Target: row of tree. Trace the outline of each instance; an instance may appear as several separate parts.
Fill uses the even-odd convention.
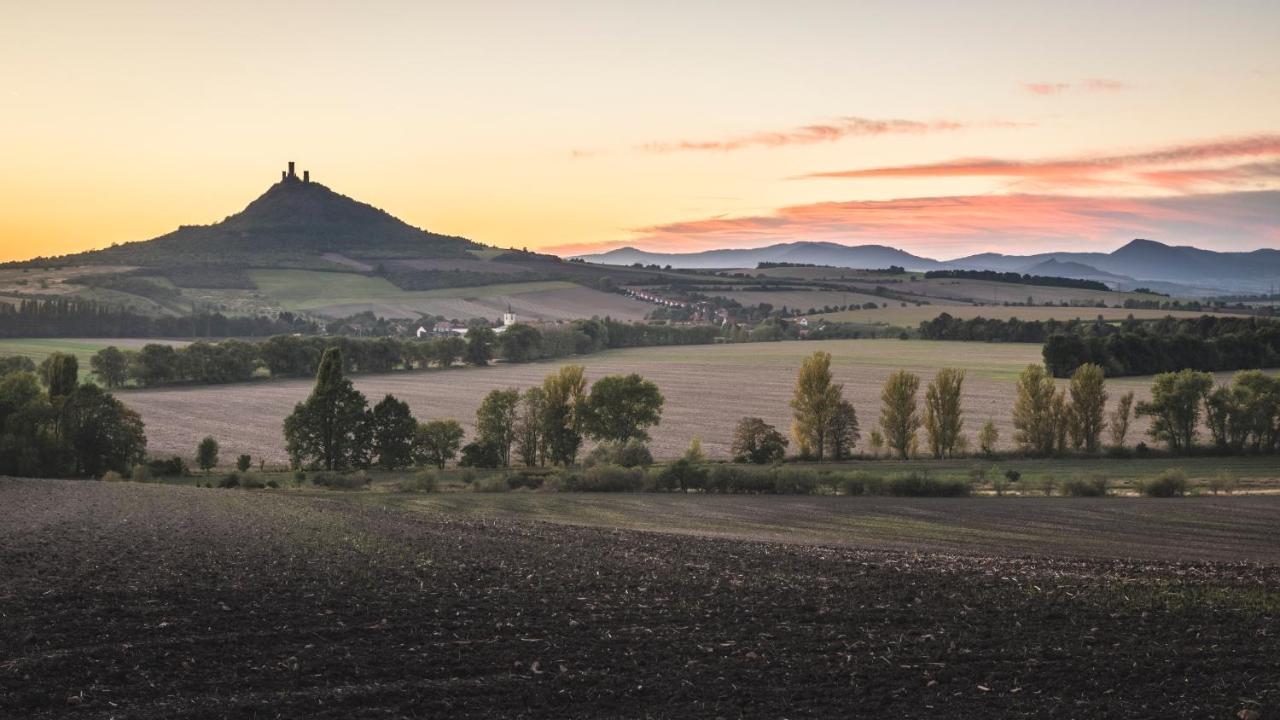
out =
[[[417,464],[443,466],[461,452],[460,464],[481,467],[506,467],[514,456],[527,466],[551,464],[574,465],[585,437],[606,445],[648,441],[647,429],[659,423],[664,400],[656,385],[635,374],[600,378],[588,390],[582,365],[568,365],[547,376],[542,385],[522,391],[513,388],[489,392],[477,410],[475,439],[463,448],[463,429],[454,419],[420,423],[413,418],[406,403],[389,394],[370,409],[368,401],[344,375],[340,348],[329,348],[322,357],[313,391],[285,420],[284,433],[291,462],[295,467],[340,470],[378,466],[391,469]]]
[[[1111,290],[1105,283],[1099,281],[1055,276],[1039,276],[1014,272],[1004,272],[989,270],[939,270],[925,272],[925,278],[960,279],[968,279],[1025,285],[1070,288],[1104,291]]]
[[[0,475],[47,477],[71,477],[98,476],[107,471],[127,472],[144,457],[146,441],[143,422],[139,416],[97,385],[78,383],[79,366],[75,356],[57,353],[50,355],[34,373],[30,363],[7,363],[9,372],[0,375]]]
[[[73,298],[27,299],[15,305],[0,302],[0,337],[205,337],[264,337],[276,334],[316,331],[316,325],[306,318],[285,312],[276,317],[258,316],[227,316],[217,312],[198,312],[183,316],[155,316],[139,313],[117,305]]]
[[[1188,369],[1199,371],[1217,371],[1280,366],[1280,323],[1261,321],[1238,331],[1204,336],[1188,332],[1161,334],[1146,332],[1124,332],[1103,337],[1061,333],[1050,336],[1043,346],[1044,362],[1055,377],[1067,377],[1078,367],[1087,363],[1102,366],[1109,376],[1144,375]]]

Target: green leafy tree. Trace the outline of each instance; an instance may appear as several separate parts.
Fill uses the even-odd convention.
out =
[[[868,442],[868,446],[873,456],[878,458],[880,454],[885,447],[884,437],[878,428],[873,428],[869,434]]]
[[[1155,440],[1166,442],[1171,451],[1177,453],[1188,452],[1194,445],[1201,414],[1201,403],[1214,385],[1211,374],[1189,370],[1183,370],[1175,373],[1161,373],[1154,377],[1151,401],[1137,403],[1137,415],[1152,417],[1149,433]]]
[[[370,429],[372,441],[372,449],[377,465],[385,469],[395,469],[410,466],[413,461],[412,454],[414,434],[418,424],[412,415],[407,403],[388,394],[373,407],[370,417]]]
[[[434,357],[435,362],[442,368],[448,368],[460,361],[466,354],[468,345],[466,340],[456,335],[452,335],[438,340],[433,343]]]
[[[841,398],[830,420],[828,427],[828,440],[831,450],[831,458],[839,460],[851,457],[860,437],[859,423],[856,411],[852,403],[845,399]]]
[[[1272,376],[1258,370],[1239,371],[1233,379],[1232,390],[1240,406],[1241,426],[1247,428],[1248,440],[1255,452],[1274,452],[1280,449],[1280,377]]]
[[[804,359],[798,373],[791,403],[793,414],[792,434],[802,456],[812,456],[820,459],[825,456],[833,418],[838,411],[842,397],[842,385],[833,382],[830,368],[831,354],[819,351]]]
[[[250,468],[253,460],[249,454],[241,454],[237,457],[236,464],[237,469],[241,472],[247,472]]]
[[[328,348],[322,356],[314,389],[305,401],[297,404],[292,414],[285,420],[284,429],[288,452],[295,467],[316,467],[332,471],[367,466],[370,445],[369,416],[366,399],[343,374],[342,354],[337,348]]]
[[[515,363],[524,363],[538,359],[541,355],[543,338],[539,330],[527,324],[519,323],[508,326],[498,337],[497,341],[500,355],[508,362]]]
[[[999,440],[999,433],[993,420],[988,419],[981,428],[978,435],[979,448],[984,455],[988,457],[994,456],[996,447]]]
[[[516,451],[522,463],[529,467],[540,465],[545,460],[545,439],[543,433],[543,416],[545,411],[546,395],[542,387],[534,387],[526,390],[522,396],[519,416],[515,424],[514,441]]]
[[[510,465],[510,450],[515,437],[515,425],[518,417],[520,400],[519,390],[513,388],[505,390],[493,390],[485,396],[477,410],[476,417],[476,442],[491,446],[496,451],[499,465],[504,467]]]
[[[882,391],[882,407],[880,423],[887,446],[901,459],[907,459],[916,440],[916,434],[921,424],[917,403],[917,394],[920,382],[919,377],[907,371],[899,370],[889,376]]]
[[[788,442],[786,438],[771,425],[757,417],[743,417],[736,426],[731,447],[732,456],[735,462],[748,462],[758,464],[763,464],[780,461],[784,458]]]
[[[1134,398],[1134,393],[1129,391],[1119,397],[1115,407],[1109,417],[1109,432],[1112,446],[1118,448],[1124,447],[1131,420],[1133,416]]]
[[[6,374],[0,378],[0,475],[37,476],[55,474],[59,471],[55,461],[58,455],[51,427],[55,412],[35,373],[20,371]]]
[[[1019,376],[1013,413],[1014,440],[1024,452],[1040,455],[1049,455],[1053,453],[1056,439],[1055,428],[1054,401],[1056,388],[1052,378],[1041,365],[1028,365]]]
[[[59,410],[63,442],[69,451],[71,473],[78,476],[98,476],[109,470],[124,474],[131,471],[132,467],[144,460],[146,445],[144,425],[139,415],[96,385],[82,384],[69,394]]]
[[[58,352],[53,352],[41,362],[39,371],[41,380],[47,389],[49,396],[56,404],[58,399],[67,397],[76,389],[78,382],[78,359],[74,355]]]
[[[466,363],[476,366],[486,366],[493,360],[493,351],[496,335],[491,328],[484,324],[474,323],[468,330],[466,337],[467,344],[465,354]]]
[[[124,352],[115,346],[108,346],[94,354],[90,360],[90,366],[95,375],[109,388],[117,388],[124,384],[128,376],[128,359]]]
[[[926,387],[923,423],[927,433],[930,450],[936,458],[950,457],[954,455],[963,430],[963,418],[961,406],[962,387],[965,375],[964,371],[951,368],[943,368],[936,374],[935,379]]]
[[[1072,445],[1077,449],[1082,448],[1089,454],[1097,453],[1101,446],[1101,436],[1106,424],[1105,419],[1105,412],[1108,396],[1105,390],[1105,379],[1103,369],[1096,364],[1086,363],[1079,366],[1072,375],[1069,390],[1070,396]]]
[[[419,423],[415,430],[413,444],[413,458],[416,464],[430,464],[442,469],[448,462],[456,457],[464,436],[464,431],[460,424],[452,419]]]
[[[542,387],[545,397],[542,419],[542,432],[547,457],[553,464],[572,465],[575,461],[582,442],[581,430],[585,408],[585,387],[584,368],[579,365],[568,365],[547,376]]]
[[[625,376],[616,375],[603,377],[594,383],[586,400],[586,410],[583,420],[584,430],[587,435],[601,442],[625,442],[632,439],[646,441],[650,438],[646,429],[660,422],[664,399],[656,384],[637,374],[633,373]]]
[[[220,446],[216,439],[211,436],[207,436],[202,439],[198,445],[196,455],[197,465],[206,472],[215,467],[218,463]]]

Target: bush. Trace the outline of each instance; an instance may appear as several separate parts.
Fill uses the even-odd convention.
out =
[[[168,460],[151,460],[147,465],[152,475],[160,477],[183,477],[189,475],[189,469],[185,461],[180,456],[175,456]]]
[[[101,478],[102,481],[107,482],[122,482],[124,479],[120,473],[113,471],[107,471]]]
[[[315,485],[331,489],[342,490],[363,490],[370,484],[370,477],[363,471],[358,471],[354,473],[320,472],[314,475],[311,480]]]
[[[525,488],[530,489],[539,489],[543,486],[547,478],[553,471],[540,468],[525,468],[509,471],[505,480],[511,489]]]
[[[689,454],[662,468],[656,475],[657,489],[676,490],[683,492],[690,490],[699,490],[705,488],[709,474],[707,469],[700,464],[690,459]]]
[[[473,473],[471,480],[467,481],[472,491],[477,492],[489,493],[498,492],[506,492],[511,489],[504,476],[495,474],[476,479]]]
[[[306,472],[300,469],[298,469],[293,471],[293,480],[296,485],[300,485],[307,480],[307,476]]]
[[[638,468],[625,468],[614,465],[599,465],[581,470],[565,472],[561,477],[558,485],[561,490],[573,492],[638,492],[647,488],[645,472]]]
[[[267,486],[266,484],[260,476],[249,474],[243,474],[241,481],[241,487],[248,489],[261,489]]]
[[[852,496],[877,495],[884,493],[884,478],[865,471],[857,471],[840,477],[838,484],[843,494]]]
[[[240,486],[240,476],[236,473],[229,473],[222,478],[218,483],[218,487],[226,489],[229,488],[236,488]]]
[[[1088,478],[1076,477],[1065,481],[1062,485],[1062,494],[1071,497],[1105,497],[1108,493],[1108,480],[1103,476],[1098,475]]]
[[[1186,475],[1182,470],[1172,469],[1162,472],[1154,478],[1142,484],[1141,489],[1142,494],[1149,497],[1162,498],[1182,497],[1188,492],[1189,483]]]
[[[279,488],[279,483],[274,479],[269,479],[266,483],[267,488],[275,489]]]
[[[131,478],[133,482],[145,483],[150,481],[152,477],[150,469],[147,465],[139,464],[132,468]]]
[[[438,474],[434,471],[427,468],[416,473],[409,478],[401,481],[397,485],[398,492],[412,492],[433,493],[438,490]]]
[[[806,468],[780,468],[775,472],[774,483],[774,492],[778,494],[810,495],[816,493],[821,483],[821,478],[817,471]]]
[[[611,442],[598,444],[584,459],[583,464],[588,467],[599,465],[614,465],[622,467],[647,467],[653,463],[653,457],[647,446],[642,442],[634,438],[624,443]]]
[[[889,495],[901,497],[957,497],[968,496],[971,492],[971,487],[967,482],[957,479],[947,480],[932,478],[926,473],[917,472],[913,471],[890,479],[887,484],[886,489]]]
[[[1234,475],[1228,472],[1222,472],[1209,480],[1208,487],[1212,493],[1216,495],[1220,493],[1230,494],[1238,488],[1238,481]]]
[[[251,466],[251,456],[247,454],[242,454],[237,457],[236,464],[237,469],[242,472],[245,472],[249,470]]]

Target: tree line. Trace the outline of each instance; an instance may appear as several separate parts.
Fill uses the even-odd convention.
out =
[[[261,342],[226,340],[216,343],[196,342],[181,348],[153,342],[136,351],[109,346],[95,354],[89,362],[93,371],[106,387],[113,388],[132,383],[145,388],[177,384],[212,384],[247,381],[264,373],[277,378],[315,376],[325,350],[337,347],[341,352],[345,373],[379,373],[460,365],[485,366],[497,359],[518,363],[589,354],[608,348],[659,345],[701,344],[713,341],[719,331],[704,327],[639,326],[607,319],[578,320],[567,324],[540,328],[518,323],[498,334],[484,323],[474,323],[464,336],[454,335],[425,339],[418,338],[275,335]]]
[[[278,317],[256,316],[227,316],[217,312],[198,312],[185,316],[153,316],[135,312],[115,305],[74,298],[25,299],[16,305],[0,302],[0,337],[12,338],[17,337],[41,338],[48,337],[164,337],[168,338],[189,337],[264,337],[276,334],[317,331],[311,320],[283,311]]]
[[[378,466],[387,470],[425,464],[442,468],[457,457],[462,466],[504,468],[518,461],[527,466],[574,465],[586,437],[606,448],[625,453],[649,440],[647,429],[659,423],[664,400],[656,385],[636,374],[603,377],[588,388],[582,365],[568,365],[547,376],[542,385],[521,391],[514,388],[491,391],[477,409],[475,438],[463,447],[464,430],[456,420],[416,421],[405,403],[389,394],[372,407],[344,374],[341,349],[329,347],[322,356],[312,393],[284,420],[284,434],[291,463],[295,468],[340,471]]]
[[[1053,276],[1041,276],[1011,272],[1002,272],[990,270],[938,270],[925,272],[926,279],[940,278],[945,279],[967,279],[1036,286],[1057,287],[1105,291],[1111,290],[1106,284],[1099,281]]]
[[[0,437],[0,475],[43,477],[96,477],[108,471],[127,472],[144,458],[146,441],[143,422],[139,416],[97,385],[78,382],[78,360],[72,355],[53,353],[37,367],[28,359],[6,361],[0,368]]]

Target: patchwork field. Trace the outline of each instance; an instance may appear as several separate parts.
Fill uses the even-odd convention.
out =
[[[604,314],[627,320],[643,319],[651,308],[621,295],[601,292],[572,283],[560,281],[506,283],[483,286],[416,291],[404,291],[382,278],[349,273],[334,273],[299,270],[254,270],[249,273],[262,294],[272,302],[286,309],[336,317],[367,311],[383,317],[416,317],[422,314],[465,320],[478,317],[497,318],[510,306],[521,317],[543,320],[564,320]]]
[[[1263,499],[1081,502],[1000,500],[913,501],[889,507],[870,503],[704,503],[671,497],[649,506],[618,508],[657,523],[664,516],[705,517],[716,531],[742,523],[744,532],[843,521],[860,540],[835,546],[802,541],[785,544],[524,521],[441,506],[401,510],[341,497],[113,483],[0,479],[0,586],[0,716],[29,718],[309,717],[591,718],[604,717],[1234,717],[1243,709],[1270,718],[1280,707],[1280,607],[1268,589],[1280,583],[1274,537],[1264,532],[1280,521],[1280,504]],[[1131,546],[1165,559],[1106,560]],[[984,538],[956,554],[946,536]],[[908,534],[915,516],[946,531]],[[1036,539],[1048,530],[1057,537],[1046,546]]]
[[[820,349],[833,354],[833,373],[857,408],[865,436],[878,417],[882,384],[889,373],[902,367],[928,378],[943,365],[967,370],[964,397],[966,432],[972,436],[988,418],[994,419],[1006,446],[1012,443],[1011,411],[1017,374],[1028,364],[1041,362],[1039,345],[879,340],[839,340],[831,341],[641,348],[607,352],[571,360],[586,366],[589,380],[608,374],[640,373],[658,384],[666,399],[662,424],[652,431],[654,453],[661,458],[678,456],[694,436],[702,439],[705,452],[714,457],[727,457],[734,424],[743,416],[760,416],[785,432],[790,423],[790,401],[796,372],[802,358]],[[283,418],[311,391],[311,380],[290,380],[242,385],[127,391],[119,396],[144,417],[152,453],[190,455],[200,438],[212,434],[229,453],[247,452],[275,463],[285,461],[281,429]],[[490,389],[533,386],[564,362],[553,362],[354,377],[355,385],[375,403],[388,392],[408,402],[418,419],[456,418],[470,431],[478,403]],[[1129,388],[1145,399],[1150,378],[1123,378],[1107,382],[1113,398]],[[1144,421],[1135,423],[1130,442],[1137,442],[1146,426]]]

